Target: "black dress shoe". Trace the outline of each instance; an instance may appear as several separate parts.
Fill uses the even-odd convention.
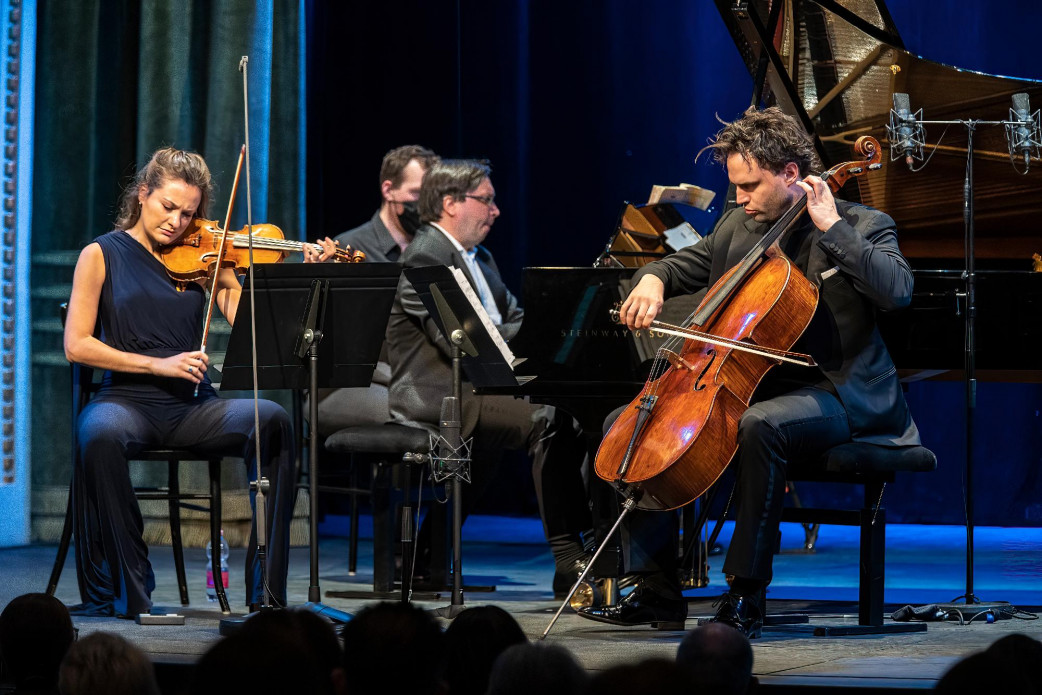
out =
[[[687,614],[687,606],[685,600],[667,598],[651,591],[638,584],[637,588],[613,606],[580,608],[577,612],[581,617],[620,626],[649,625],[654,629],[667,630],[683,630]]]
[[[554,576],[552,586],[555,600],[561,600],[565,598],[579,577],[586,568],[592,556],[593,555],[585,555],[572,562],[570,566],[565,570],[556,570]]]
[[[714,605],[718,607],[717,614],[706,622],[713,622],[722,623],[734,628],[750,639],[759,638],[762,633],[763,619],[765,611],[765,591],[757,594],[742,595],[726,591]]]

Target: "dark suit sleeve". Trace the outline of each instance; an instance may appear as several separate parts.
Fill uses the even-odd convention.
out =
[[[420,326],[432,344],[436,346],[446,359],[451,359],[451,347],[442,334],[436,323],[424,305],[414,287],[403,274],[399,281],[398,296],[403,312]],[[445,260],[434,255],[414,250],[410,247],[409,251],[403,259],[406,267],[419,267],[435,265],[445,265]]]
[[[859,205],[854,205],[840,212],[843,218],[827,230],[817,242],[829,258],[851,281],[857,291],[882,310],[892,310],[907,306],[911,301],[913,282],[911,269],[899,249],[894,221],[887,214]]]

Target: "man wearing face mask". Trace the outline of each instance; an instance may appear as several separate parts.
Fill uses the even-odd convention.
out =
[[[421,225],[417,207],[421,185],[425,172],[440,159],[433,151],[418,145],[405,145],[386,152],[382,162],[380,172],[381,205],[369,221],[336,237],[335,241],[342,248],[349,247],[365,252],[368,262],[397,262]],[[374,372],[372,386],[359,388],[319,389],[318,427],[320,434],[327,435],[349,426],[386,423],[390,418],[387,405],[387,388],[390,378],[390,368],[383,354]]]
[[[402,253],[411,241],[421,223],[417,207],[422,182],[425,172],[440,159],[433,151],[418,145],[406,145],[391,150],[384,156],[380,171],[381,206],[369,221],[334,238],[342,248],[347,246],[364,251],[369,261],[378,262],[398,262]]]

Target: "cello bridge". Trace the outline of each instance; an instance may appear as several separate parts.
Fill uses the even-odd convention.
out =
[[[661,352],[673,367],[679,369],[686,369],[689,371],[693,371],[696,369],[695,365],[691,363],[673,351],[663,349]]]

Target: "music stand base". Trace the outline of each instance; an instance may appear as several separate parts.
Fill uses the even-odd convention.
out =
[[[454,604],[434,609],[431,612],[439,617],[452,620],[465,610],[466,610],[466,606],[462,604]]]
[[[257,611],[245,614],[246,615],[221,618],[219,625],[219,634],[222,636],[229,636],[238,633],[242,628],[246,621],[255,615],[276,610],[274,606],[269,605],[260,607]]]
[[[401,600],[401,590],[392,591],[358,590],[331,590],[326,592],[326,597],[333,598],[356,600]],[[444,592],[413,591],[410,600],[419,601],[435,601],[443,599],[448,590]]]
[[[910,623],[888,623],[879,626],[865,625],[848,625],[818,626],[814,628],[813,635],[817,637],[829,637],[902,633],[927,632],[927,624],[919,622]]]

